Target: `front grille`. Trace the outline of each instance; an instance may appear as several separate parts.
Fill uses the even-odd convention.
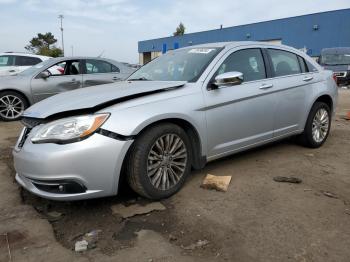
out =
[[[24,126],[26,126],[26,127],[31,129],[38,125],[42,124],[43,122],[44,124],[44,119],[33,118],[27,117],[22,117],[21,121]]]

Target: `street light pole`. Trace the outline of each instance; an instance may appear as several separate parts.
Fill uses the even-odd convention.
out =
[[[64,45],[63,30],[63,20],[64,16],[63,15],[59,15],[58,18],[60,19],[60,23],[61,27],[60,26],[61,33],[62,47],[63,57],[64,55]]]

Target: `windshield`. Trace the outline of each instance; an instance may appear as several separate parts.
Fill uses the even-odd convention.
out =
[[[27,69],[17,74],[17,75],[22,76],[29,76],[36,73],[38,70],[39,72],[41,68],[42,70],[46,65],[51,64],[52,59],[47,59],[49,60],[46,60]]]
[[[197,81],[200,76],[208,65],[219,52],[221,48],[194,48],[190,49],[186,48],[187,49],[180,49],[175,51],[171,51],[161,56],[145,65],[129,77],[129,81],[136,80],[168,81],[184,81],[193,82]]]
[[[350,54],[325,54],[321,56],[321,63],[325,65],[350,65]]]

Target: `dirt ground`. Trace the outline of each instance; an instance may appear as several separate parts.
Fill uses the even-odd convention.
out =
[[[350,108],[350,90],[340,90],[340,101],[336,117],[333,121],[331,134],[323,147],[319,149],[308,149],[295,144],[292,139],[286,140],[210,163],[202,170],[193,172],[183,189],[176,195],[162,202],[168,209],[126,219],[111,213],[111,206],[120,203],[127,205],[134,203],[146,204],[146,200],[139,198],[126,187],[118,197],[76,202],[56,202],[40,199],[21,189],[14,181],[11,151],[21,127],[20,123],[0,123],[0,261],[36,261],[216,261],[318,261],[350,261],[350,122],[342,118]],[[215,175],[231,175],[232,179],[228,191],[224,193],[202,189],[200,184],[207,173]],[[102,230],[94,249],[79,253],[74,252],[74,244],[84,234],[93,230]],[[303,180],[302,184],[277,183],[272,178],[276,176],[294,176]],[[187,248],[200,240],[209,242],[202,247]],[[62,215],[57,218],[48,217],[54,211]],[[330,192],[327,197],[323,192]]]

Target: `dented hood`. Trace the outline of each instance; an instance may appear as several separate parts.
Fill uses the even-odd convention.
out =
[[[116,83],[84,88],[62,93],[55,95],[33,105],[24,112],[23,117],[38,118],[45,118],[62,113],[88,110],[95,111],[114,104],[132,99],[157,93],[173,89],[174,88],[182,87],[187,82],[183,81],[125,81]]]

